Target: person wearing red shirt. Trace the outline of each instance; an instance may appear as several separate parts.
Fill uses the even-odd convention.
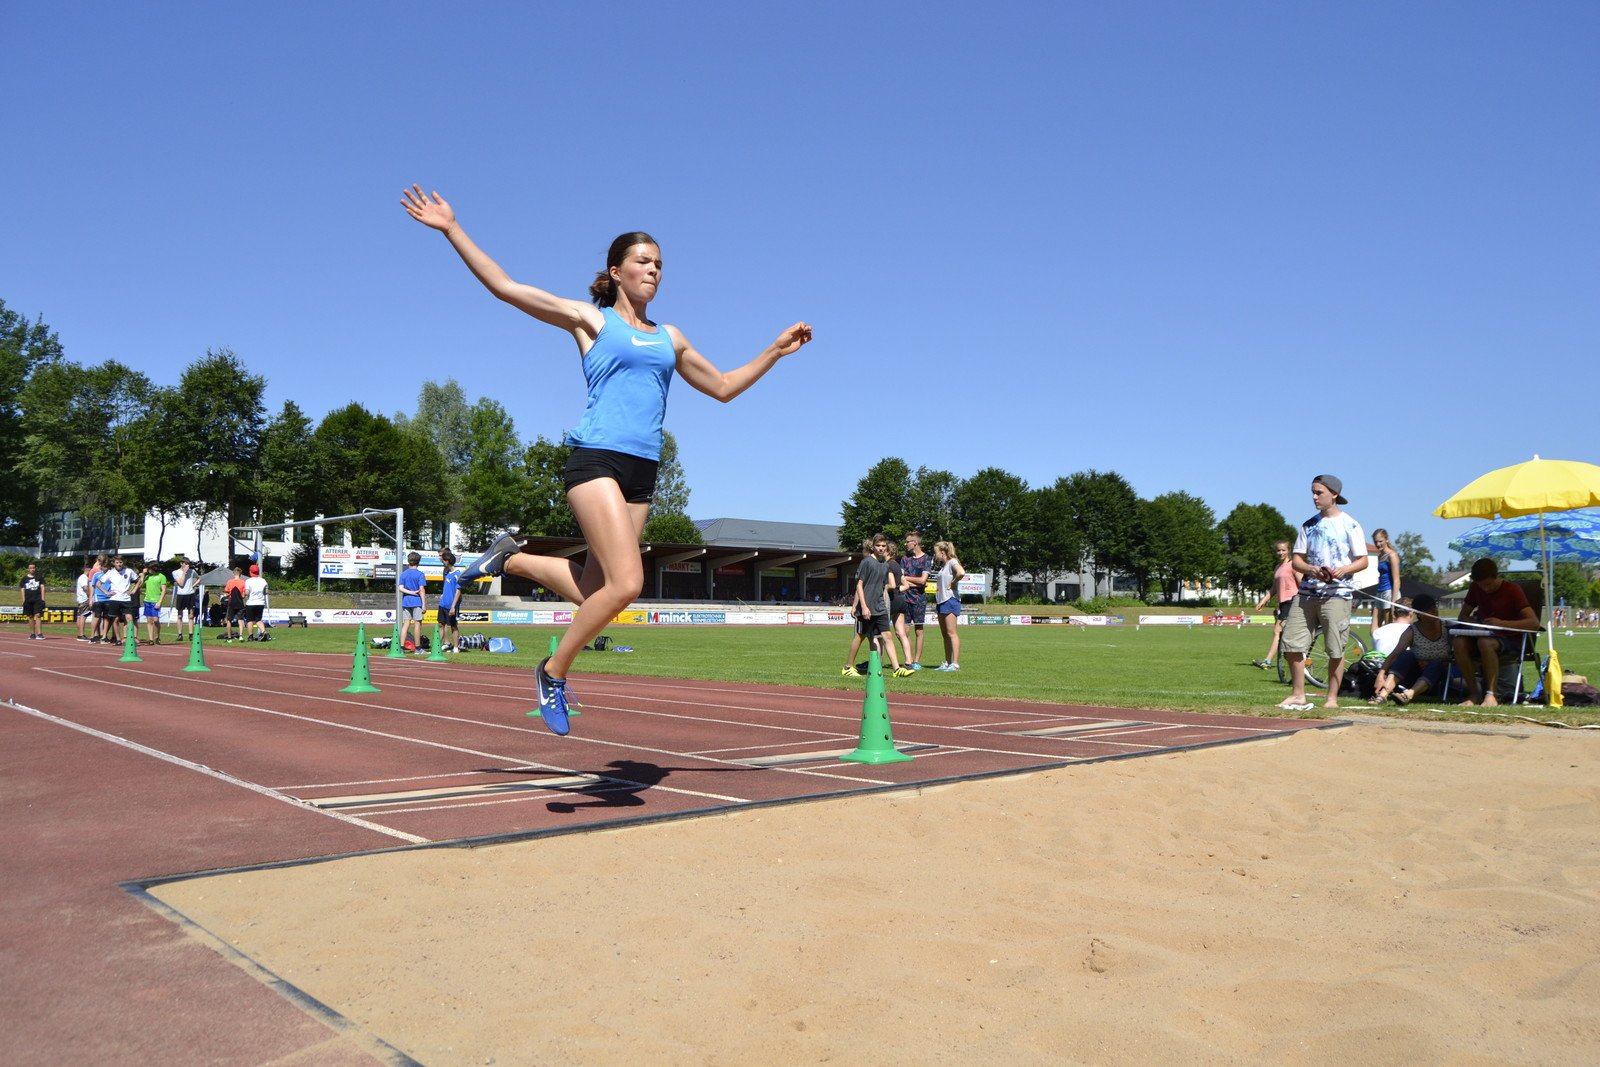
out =
[[[1501,578],[1495,560],[1484,558],[1475,562],[1471,569],[1471,585],[1459,616],[1462,622],[1473,622],[1500,630],[1535,631],[1539,626],[1538,617],[1520,586]],[[1498,704],[1494,684],[1502,655],[1515,654],[1520,647],[1522,635],[1501,632],[1486,636],[1453,636],[1454,660],[1467,688],[1467,697],[1460,706],[1494,706]],[[1487,687],[1481,684],[1472,658],[1476,651]]]

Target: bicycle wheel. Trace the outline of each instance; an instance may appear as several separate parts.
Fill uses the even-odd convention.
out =
[[[1320,638],[1320,629],[1313,636],[1313,649],[1305,655],[1304,661],[1305,673],[1305,684],[1307,688],[1321,688],[1324,684],[1321,659],[1316,655],[1316,643]],[[1276,664],[1279,680],[1284,684],[1292,684],[1292,675],[1284,651],[1280,648]]]

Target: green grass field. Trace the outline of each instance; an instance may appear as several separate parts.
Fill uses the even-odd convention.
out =
[[[925,670],[907,679],[886,678],[892,704],[894,693],[943,694],[1201,712],[1282,715],[1274,706],[1288,694],[1275,673],[1250,666],[1265,650],[1271,634],[1264,628],[1165,627],[971,626],[962,628],[962,671],[954,674]],[[680,626],[614,627],[606,631],[614,643],[633,646],[635,653],[584,652],[576,663],[574,687],[581,697],[581,675],[586,672],[860,690],[863,680],[840,677],[851,633],[847,627],[795,626],[703,627]],[[555,627],[467,628],[471,632],[512,638],[516,654],[464,653],[451,658],[455,664],[533,667],[546,652]],[[350,657],[356,631],[345,627],[277,628],[269,646],[239,644],[237,649],[318,652]],[[1600,679],[1600,633],[1590,630],[1556,640],[1564,669]],[[1398,708],[1372,709],[1347,694],[1344,708],[1416,719],[1485,721],[1481,716]],[[1537,719],[1556,719],[1574,724],[1600,723],[1600,709],[1551,710],[1537,707],[1521,709]],[[943,652],[936,629],[927,628],[923,664],[936,666]],[[207,649],[217,647],[216,631],[206,631]],[[68,627],[54,626],[46,630],[71,639]],[[369,638],[387,633],[369,630]]]

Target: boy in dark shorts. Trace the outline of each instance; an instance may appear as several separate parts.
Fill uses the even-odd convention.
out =
[[[26,574],[20,583],[23,611],[30,629],[29,640],[43,640],[42,619],[45,609],[45,582],[37,575],[37,564],[30,562],[26,568]]]
[[[242,568],[235,565],[232,569],[232,576],[224,587],[223,596],[225,629],[221,639],[227,641],[245,638],[245,585]],[[237,625],[237,636],[235,631]]]
[[[443,570],[442,587],[437,606],[437,619],[441,633],[442,650],[454,653],[459,651],[458,615],[461,592],[459,577],[461,573],[455,570],[456,556],[447,549],[439,553]]]
[[[911,530],[906,535],[906,554],[900,561],[904,582],[903,593],[907,620],[914,632],[913,650],[909,658],[908,666],[914,671],[921,670],[920,660],[923,652],[926,606],[925,587],[932,574],[932,557],[923,551],[922,536],[918,530]]]
[[[901,665],[891,632],[890,597],[893,580],[888,563],[889,541],[884,533],[876,533],[870,541],[871,554],[861,561],[856,577],[853,609],[858,624],[847,660],[853,661],[862,639],[870,640],[881,656],[889,660],[895,677],[908,677],[914,671]],[[847,662],[841,673],[848,677],[859,677],[860,672],[853,662]]]

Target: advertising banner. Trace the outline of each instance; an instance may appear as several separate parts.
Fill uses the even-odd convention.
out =
[[[495,609],[490,612],[490,621],[496,625],[530,625],[535,622],[534,613],[526,610],[502,609]]]
[[[1205,624],[1205,615],[1175,615],[1139,615],[1138,620],[1138,625],[1184,625],[1189,626]]]
[[[766,611],[747,611],[745,612],[726,612],[725,623],[732,625],[787,625],[787,613],[781,613]]]
[[[629,625],[642,625],[648,623],[648,616],[645,611],[637,610],[629,610],[618,613],[612,624]]]
[[[973,595],[986,596],[989,588],[989,575],[985,573],[977,573],[969,572],[957,584],[957,595]]]
[[[354,579],[358,578],[391,579],[396,578],[401,560],[393,548],[366,547],[324,546],[319,549],[319,577],[326,579]],[[436,551],[419,552],[421,558],[418,566],[428,582],[441,582],[443,577],[443,563]],[[464,553],[457,556],[457,569],[465,568],[477,560],[479,553]]]
[[[814,611],[804,611],[804,623],[810,625],[838,625],[853,624],[854,620],[843,610]]]
[[[648,615],[650,624],[666,624],[670,625],[689,624],[724,624],[727,620],[727,613],[719,611],[709,612],[674,611],[650,611]]]
[[[73,609],[60,609],[47,607],[40,617],[44,623],[69,623],[74,621],[75,614]],[[0,606],[0,623],[26,623],[28,618],[19,604],[9,606]]]
[[[393,548],[324,546],[319,549],[319,576],[328,579],[374,578],[377,566],[386,565],[389,569],[389,576],[393,577],[397,556]]]
[[[1110,626],[1123,625],[1125,621],[1124,616],[1092,615],[1066,617],[1063,621],[1072,625],[1089,626]]]
[[[268,609],[264,614],[265,619],[276,624],[286,621],[290,614],[305,615],[309,624],[341,624],[354,625],[358,623],[392,625],[395,620],[394,610],[336,609]]]

